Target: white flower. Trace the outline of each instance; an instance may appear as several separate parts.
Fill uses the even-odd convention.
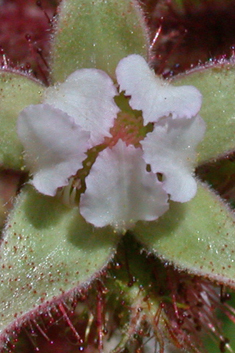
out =
[[[67,185],[69,177],[76,174],[77,170],[82,168],[82,163],[86,157],[85,153],[89,148],[102,142],[105,136],[110,136],[109,131],[113,124],[119,109],[114,102],[113,98],[117,93],[112,81],[107,74],[99,70],[91,69],[78,70],[71,74],[63,84],[59,84],[46,90],[45,95],[44,104],[31,106],[24,109],[20,114],[18,120],[18,134],[21,140],[25,150],[25,159],[26,163],[33,175],[32,183],[39,192],[53,197],[56,193],[57,188]]]
[[[163,80],[155,75],[153,71],[150,70],[145,60],[140,55],[131,55],[120,61],[116,70],[117,79],[121,89],[125,91],[127,95],[131,96],[130,104],[133,109],[142,110],[145,125],[150,122],[156,122],[161,118],[165,116],[172,116],[172,118],[191,118],[197,115],[201,107],[202,96],[196,88],[192,86],[184,86],[176,87],[172,86],[165,80]]]
[[[155,173],[159,173],[163,174],[163,188],[171,196],[171,200],[181,202],[187,202],[195,196],[197,188],[196,181],[193,176],[193,170],[195,158],[196,156],[195,149],[205,132],[205,124],[202,118],[197,116],[189,120],[185,119],[172,120],[172,118],[167,118],[154,127],[153,132],[149,133],[141,143],[144,153],[144,158],[147,163],[151,165],[151,170]]]
[[[85,159],[93,165],[85,179],[85,187],[80,198],[80,212],[87,221],[97,227],[111,225],[119,231],[129,229],[138,221],[152,221],[157,219],[169,208],[168,201],[169,195],[172,200],[183,202],[190,200],[196,194],[196,183],[192,175],[195,156],[195,147],[202,138],[205,130],[205,124],[198,114],[201,104],[201,94],[192,86],[174,87],[157,77],[149,68],[143,58],[137,55],[132,55],[121,60],[116,71],[117,79],[120,89],[125,91],[127,96],[131,96],[129,103],[132,108],[143,112],[143,125],[151,124],[149,132],[139,144],[128,144],[120,138],[114,145],[110,130],[113,126],[120,110],[113,99],[118,93],[110,77],[104,72],[94,69],[86,69],[78,70],[71,74],[64,83],[51,87],[46,90],[43,104],[27,107],[20,113],[18,121],[18,133],[25,150],[25,162],[33,174],[32,183],[39,192],[53,197],[59,188],[68,185],[71,177],[78,178],[78,170],[84,169]],[[89,161],[91,148],[98,145],[94,163]],[[157,180],[160,172],[162,176],[162,181]]]
[[[99,227],[110,224],[116,228],[124,230],[130,228],[139,220],[144,220],[149,221],[154,220],[168,210],[167,195],[162,188],[154,173],[147,172],[142,150],[131,145],[128,146],[120,139],[117,144],[112,148],[106,148],[97,158],[86,181],[87,190],[81,197],[81,201],[80,205],[81,213],[87,221]]]

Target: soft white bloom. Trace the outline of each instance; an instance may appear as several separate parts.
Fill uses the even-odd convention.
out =
[[[104,136],[111,136],[109,131],[113,124],[119,110],[112,98],[117,95],[117,91],[110,77],[103,71],[95,69],[82,69],[76,71],[69,76],[63,84],[59,84],[46,90],[45,95],[44,103],[47,103],[73,117],[75,123],[80,126],[85,130],[90,132],[90,142],[92,146],[97,145],[103,142]]]
[[[92,223],[96,226],[101,227],[110,224],[115,227],[121,229],[126,229],[131,228],[139,219],[149,221],[154,220],[168,210],[167,195],[162,188],[154,173],[147,172],[142,150],[131,145],[128,146],[120,139],[117,144],[112,149],[108,148],[101,152],[92,168],[90,173],[86,180],[87,191],[81,197],[81,201],[80,205],[81,213],[88,222]]]
[[[187,202],[195,196],[197,188],[197,183],[193,176],[193,172],[195,159],[196,156],[195,149],[205,132],[205,124],[202,118],[198,116],[189,119],[177,119],[167,118],[160,122],[155,127],[153,132],[149,133],[141,143],[144,153],[144,158],[147,163],[151,165],[151,170],[155,173],[159,173],[163,174],[163,188],[170,196],[171,200],[181,202]]]
[[[199,91],[194,86],[185,86],[175,87],[170,85],[167,81],[160,78],[155,75],[154,71],[151,70],[145,60],[140,55],[131,55],[120,61],[117,67],[116,72],[117,79],[121,89],[126,92],[126,95],[131,96],[130,104],[133,109],[142,110],[145,125],[151,122],[156,122],[161,118],[165,116],[172,116],[172,118],[191,118],[197,115],[201,107],[202,97]]]
[[[45,95],[44,104],[31,106],[24,109],[20,114],[18,120],[18,133],[25,150],[25,159],[26,163],[33,175],[32,183],[38,191],[46,195],[55,196],[57,188],[68,185],[68,178],[76,174],[77,170],[82,168],[82,163],[86,157],[85,152],[92,146],[103,142],[105,136],[110,136],[109,131],[113,124],[119,109],[114,102],[113,97],[118,93],[112,81],[108,75],[100,70],[90,69],[83,69],[76,71],[69,76],[63,84],[59,84],[46,90]]]
[[[144,126],[153,122],[153,128],[138,145],[127,144],[121,138],[113,147],[111,130],[120,110],[113,99],[118,93],[115,86],[109,76],[100,70],[92,69],[77,70],[67,78],[65,82],[49,88],[46,91],[43,104],[27,107],[20,113],[18,121],[18,133],[25,150],[25,160],[33,175],[32,183],[39,192],[54,197],[58,188],[68,185],[71,177],[76,175],[77,171],[84,168],[85,159],[89,162],[90,155],[89,148],[101,145],[85,181],[86,187],[80,198],[80,212],[87,221],[98,227],[110,225],[121,231],[131,228],[138,220],[151,221],[158,219],[168,208],[168,197],[175,201],[186,202],[196,194],[196,183],[193,177],[193,169],[196,146],[203,136],[205,128],[203,120],[197,115],[201,105],[201,96],[197,89],[190,86],[174,87],[156,76],[142,57],[135,54],[121,60],[117,68],[117,80],[121,90],[131,97],[129,103],[133,109],[142,110]],[[162,181],[158,181],[158,173],[162,173]]]
[[[18,120],[18,132],[25,149],[25,159],[26,163],[33,174],[33,184],[38,191],[47,195],[54,196],[58,187],[67,185],[69,176],[76,174],[77,170],[82,167],[82,162],[86,157],[85,153],[88,148],[88,141],[90,134],[80,128],[69,115],[46,104],[33,106],[29,106],[22,111]]]

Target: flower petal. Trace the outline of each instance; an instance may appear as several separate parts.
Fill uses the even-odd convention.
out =
[[[205,129],[205,124],[202,118],[198,116],[190,120],[186,119],[174,120],[167,118],[163,121],[154,127],[153,132],[149,133],[141,143],[143,147],[144,155],[144,160],[151,165],[151,168],[154,173],[163,173],[163,188],[170,194],[173,201],[186,202],[193,198],[196,192],[197,186],[192,174],[196,156],[195,149],[197,145],[204,135]]]
[[[46,104],[40,105],[31,105],[24,109],[20,114],[18,120],[18,133],[25,150],[25,160],[31,171],[34,175],[32,183],[38,191],[46,195],[54,196],[57,188],[68,184],[68,178],[76,173],[78,169],[82,167],[82,162],[86,157],[85,152],[88,147],[88,141],[90,134],[82,130],[79,126],[75,124],[72,118],[65,113]]]
[[[202,97],[199,91],[194,86],[188,86],[174,87],[167,82],[161,79],[155,75],[154,71],[151,70],[145,60],[140,55],[130,55],[120,61],[117,67],[116,72],[117,79],[121,90],[126,91],[126,95],[131,95],[130,106],[134,109],[143,111],[143,115],[145,126],[150,122],[156,122],[161,118],[167,116],[172,116],[172,118],[190,118],[197,115],[201,107]]]
[[[119,109],[116,105],[113,98],[117,93],[116,89],[110,77],[103,71],[95,69],[82,69],[76,71],[69,76],[64,83],[46,89],[44,102],[62,110],[75,119],[75,122],[83,128],[91,133],[91,142],[92,146],[102,143],[104,136],[111,137],[109,131],[113,124]]]
[[[163,190],[155,175],[146,171],[146,165],[142,157],[142,150],[131,145],[127,146],[121,139],[112,149],[108,148],[100,153],[96,160],[86,181],[87,191],[81,196],[80,207],[80,212],[87,221],[98,227],[103,227],[110,224],[120,231],[126,230],[133,226],[138,220],[155,220],[165,212],[168,208],[167,199],[167,195]]]

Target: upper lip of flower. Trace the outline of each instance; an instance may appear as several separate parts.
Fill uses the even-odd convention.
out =
[[[147,135],[141,143],[141,147],[128,146],[121,140],[112,148],[108,147],[98,155],[86,180],[86,191],[81,197],[80,211],[86,220],[99,228],[109,224],[118,229],[126,229],[139,220],[155,220],[168,209],[167,198],[169,193],[172,200],[182,202],[190,200],[196,194],[196,183],[192,176],[192,172],[195,155],[194,149],[203,136],[205,129],[204,121],[197,115],[201,105],[201,93],[195,88],[190,86],[174,87],[159,78],[151,71],[143,58],[137,55],[130,55],[119,62],[116,72],[120,90],[131,96],[129,103],[133,109],[142,110],[144,124],[153,123],[153,131]],[[25,149],[25,160],[33,174],[32,184],[43,194],[54,196],[58,188],[67,185],[69,177],[75,175],[78,169],[82,168],[88,149],[103,142],[104,137],[110,137],[110,130],[120,109],[115,103],[114,96],[118,94],[114,84],[106,73],[95,69],[81,69],[71,74],[64,83],[47,89],[43,104],[27,107],[20,113],[18,121],[18,133]],[[158,182],[157,173],[163,174],[163,182]],[[151,165],[151,171],[146,170],[146,164]]]
[[[176,87],[172,86],[167,82],[156,76],[142,57],[138,55],[130,55],[119,62],[116,71],[117,79],[121,90],[125,91],[127,95],[131,96],[130,105],[133,109],[142,110],[145,125],[150,122],[156,123],[160,118],[165,117],[172,116],[172,118],[191,118],[197,115],[200,111],[202,100],[202,95],[194,86],[184,86]]]

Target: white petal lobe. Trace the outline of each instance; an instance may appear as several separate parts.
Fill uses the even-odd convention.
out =
[[[68,184],[68,178],[76,173],[82,166],[82,162],[86,157],[85,153],[88,147],[88,142],[90,135],[88,132],[82,130],[81,127],[74,123],[73,119],[65,113],[46,104],[29,106],[20,113],[18,120],[18,133],[25,150],[25,160],[33,175],[32,183],[39,192],[47,195],[54,196],[57,188]]]
[[[103,227],[110,224],[119,231],[124,231],[131,228],[137,221],[142,220],[150,221],[155,220],[168,210],[167,195],[163,190],[155,175],[146,171],[146,166],[142,156],[142,150],[132,146],[128,146],[120,139],[112,149],[108,148],[99,154],[96,161],[92,167],[90,174],[86,179],[86,192],[81,196],[80,207],[80,212],[87,221],[98,227]]]
[[[114,120],[119,110],[113,99],[117,92],[115,87],[110,77],[103,71],[95,69],[82,69],[76,71],[69,76],[64,83],[48,88],[45,92],[45,97],[44,102],[62,110],[75,119],[75,122],[83,128],[91,133],[91,139],[90,141],[92,146],[102,143],[105,136],[111,137],[109,131],[113,124]]]
[[[131,96],[129,103],[133,109],[142,110],[145,126],[150,122],[157,122],[160,118],[170,116],[173,118],[191,118],[197,115],[200,109],[202,101],[201,93],[194,86],[185,86],[175,87],[171,85],[166,81],[156,76],[154,72],[149,67],[144,58],[138,55],[130,55],[119,62],[116,71],[117,79],[121,90],[125,91],[127,95]]]
[[[143,147],[144,155],[144,160],[151,165],[151,168],[154,173],[163,173],[163,186],[166,192],[170,194],[173,201],[186,202],[194,197],[197,189],[196,182],[193,176],[193,171],[195,163],[196,154],[195,149],[200,140],[202,139],[205,131],[205,122],[198,116],[190,120],[186,119],[174,120],[168,118],[155,126],[153,132],[149,133],[141,143]]]

